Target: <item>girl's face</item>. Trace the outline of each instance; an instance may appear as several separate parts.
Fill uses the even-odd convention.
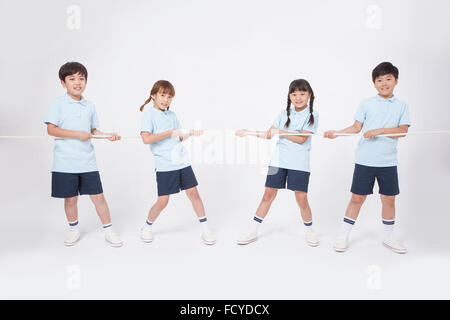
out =
[[[173,98],[169,93],[163,93],[165,92],[161,90],[156,94],[151,96],[154,102],[154,106],[159,109],[162,110],[166,110],[170,105]]]
[[[75,73],[77,74],[70,75],[65,77],[64,81],[60,81],[65,89],[67,89],[68,94],[74,99],[76,100],[80,100],[81,96],[84,91],[86,87],[86,82],[87,80],[85,76],[79,73]]]
[[[290,99],[292,103],[296,108],[300,108],[301,109],[305,108],[309,100],[311,95],[310,93],[306,91],[301,91],[297,90],[289,94]]]

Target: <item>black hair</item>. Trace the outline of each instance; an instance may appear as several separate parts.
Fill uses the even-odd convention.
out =
[[[290,122],[290,109],[291,105],[290,94],[296,91],[305,91],[311,94],[309,102],[310,119],[309,120],[308,125],[313,125],[314,123],[313,109],[313,105],[315,97],[312,89],[308,81],[307,81],[303,79],[299,79],[292,81],[289,87],[289,91],[287,99],[287,107],[286,109],[288,118],[286,123],[285,124],[286,129],[289,126]]]
[[[79,73],[84,76],[87,80],[88,73],[86,68],[85,67],[85,66],[80,63],[76,62],[68,62],[61,66],[61,67],[59,71],[59,76],[60,80],[65,81],[65,77]]]
[[[372,79],[375,83],[375,79],[380,76],[391,74],[393,75],[395,79],[398,79],[399,73],[399,72],[398,68],[393,65],[392,63],[388,62],[382,62],[373,69],[372,74]]]

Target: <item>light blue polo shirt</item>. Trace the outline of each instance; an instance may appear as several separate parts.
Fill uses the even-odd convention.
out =
[[[369,130],[381,128],[394,128],[403,125],[411,126],[408,105],[395,97],[385,99],[377,95],[375,97],[369,98],[362,101],[355,115],[354,119],[363,123],[362,134]],[[382,137],[376,137],[372,139],[367,139],[363,137],[359,141],[356,153],[356,163],[362,165],[376,167],[382,167],[397,166],[397,150],[398,138]]]
[[[310,162],[311,136],[302,144],[294,142],[280,135],[270,162],[270,166],[301,171],[310,172]],[[287,111],[283,110],[278,116],[272,125],[277,129],[295,133],[299,133],[303,130],[309,131],[315,134],[318,124],[318,113],[313,110],[314,121],[314,125],[308,125],[310,117],[309,107],[306,108],[299,112],[295,111],[295,107],[291,107],[289,117],[291,121],[288,128],[284,127],[287,120]]]
[[[82,131],[91,133],[91,130],[99,127],[98,117],[93,103],[84,99],[84,97],[79,101],[74,100],[67,93],[65,96],[59,97],[52,102],[47,115],[44,121],[46,124],[51,123],[63,129]],[[79,173],[98,171],[96,163],[95,153],[91,140],[83,141],[76,138],[54,138],[54,156],[52,172]]]
[[[150,149],[154,156],[155,162],[155,171],[160,172],[178,170],[190,166],[189,155],[178,137],[174,138],[168,137],[151,144],[150,145]],[[161,111],[153,106],[145,111],[142,118],[142,125],[141,132],[148,132],[154,134],[161,133],[173,129],[181,129],[181,125],[174,112],[170,110]]]

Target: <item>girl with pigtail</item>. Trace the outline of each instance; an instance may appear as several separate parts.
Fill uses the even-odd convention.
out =
[[[300,79],[291,82],[287,99],[287,107],[279,115],[271,127],[266,131],[260,131],[255,134],[245,129],[237,130],[236,135],[242,137],[249,135],[255,135],[260,138],[270,139],[279,134],[279,139],[271,159],[265,185],[265,191],[252,222],[252,228],[241,236],[236,242],[241,245],[248,244],[257,240],[259,227],[267,214],[274,199],[279,189],[287,188],[294,191],[296,201],[300,209],[301,216],[305,227],[305,239],[309,246],[319,246],[319,241],[312,227],[312,215],[307,196],[310,173],[310,162],[311,136],[291,135],[282,135],[296,133],[311,134],[316,132],[318,123],[318,113],[313,110],[314,98],[314,93],[308,81]]]
[[[192,136],[198,136],[202,134],[202,130],[191,130],[187,133],[182,133],[180,123],[174,112],[169,110],[172,100],[175,95],[175,89],[169,81],[159,80],[152,87],[150,96],[140,108],[141,113],[147,104],[153,101],[153,106],[149,107],[143,114],[142,121],[141,135],[143,143],[150,146],[150,150],[154,154],[158,197],[148,214],[147,220],[141,230],[141,239],[145,242],[153,242],[152,226],[163,209],[167,206],[170,195],[177,193],[184,190],[192,205],[202,228],[202,239],[205,244],[211,245],[216,242],[215,236],[208,227],[204,206],[197,189],[198,184],[186,150],[181,142]]]

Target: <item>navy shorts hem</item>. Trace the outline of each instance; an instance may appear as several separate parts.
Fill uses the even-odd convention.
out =
[[[373,167],[355,164],[351,192],[360,195],[368,195],[373,194],[373,190],[375,183],[375,179],[378,183],[379,189],[379,194],[390,196],[394,196],[400,194],[399,188],[397,166],[387,167]]]
[[[269,166],[269,170],[267,176],[265,186],[271,188],[282,189],[286,189],[286,183],[288,189],[292,191],[301,191],[307,193],[308,189],[310,173],[308,172],[297,170],[288,169]]]
[[[356,190],[351,189],[351,191],[350,189],[351,193],[358,195],[364,195],[362,196],[366,195],[370,195],[374,193],[372,192],[360,192]]]
[[[79,173],[72,173],[52,172],[52,187],[51,196],[55,198],[69,198],[74,197],[80,195],[92,195],[99,194],[103,193],[103,189],[100,177],[98,170],[93,172]]]
[[[195,175],[191,166],[189,166],[184,168],[176,170],[171,171],[157,172],[156,175],[157,182],[158,196],[162,196],[179,193],[181,190],[185,190],[194,187],[198,185]]]
[[[383,192],[379,191],[380,196],[381,195],[390,196],[396,196],[400,194],[399,190],[398,192],[387,193],[389,192]]]

